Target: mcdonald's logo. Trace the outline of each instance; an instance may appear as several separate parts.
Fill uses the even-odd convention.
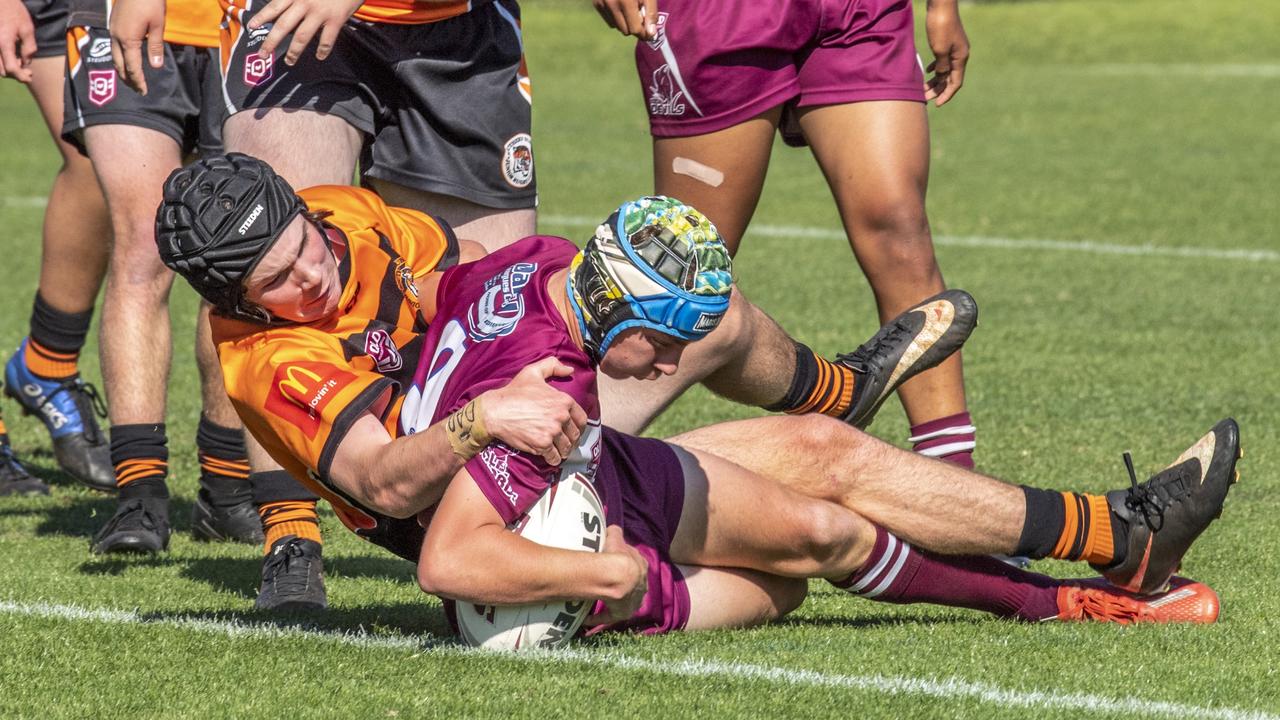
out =
[[[325,408],[342,388],[356,379],[355,375],[326,363],[300,361],[281,365],[276,369],[266,401],[266,409],[299,428],[309,440],[314,438],[320,428]]]

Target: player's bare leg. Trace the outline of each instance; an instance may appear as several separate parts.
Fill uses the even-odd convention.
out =
[[[411,208],[443,218],[454,230],[459,238],[476,241],[485,247],[486,252],[493,252],[520,239],[536,234],[536,208],[503,209],[491,208],[459,198],[415,189],[384,180],[373,179],[371,183],[376,192],[390,205]]]
[[[245,153],[262,159],[296,189],[322,184],[349,185],[353,182],[362,142],[362,134],[339,116],[316,112],[270,109],[241,111],[231,116],[224,123],[223,138],[226,151]]]
[[[1025,519],[1026,505],[1021,488],[955,466],[901,450],[829,418],[814,416],[770,417],[721,423],[671,437],[672,444],[732,458],[735,463],[803,494],[839,503],[920,547],[948,554],[1010,553],[1016,548]]]
[[[83,483],[100,490],[115,490],[106,434],[99,427],[92,398],[97,390],[79,381],[78,357],[86,337],[96,297],[105,273],[111,232],[105,203],[90,161],[61,137],[65,59],[60,57],[34,58],[29,88],[63,161],[54,179],[44,215],[40,277],[30,333],[8,363],[9,392],[44,421],[51,433],[59,464]],[[16,462],[4,466],[22,469]]]
[[[749,570],[678,565],[684,577],[690,598],[689,616],[684,629],[690,631],[726,628],[744,628],[764,624],[781,618],[798,608],[807,596],[808,583],[806,579],[785,577]]]
[[[925,206],[929,167],[929,133],[925,107],[918,102],[882,101],[803,108],[799,113],[799,123],[830,186],[855,255],[873,290],[882,323],[910,306],[946,288],[935,257]],[[901,386],[898,393],[912,426],[931,431],[970,426],[968,448],[954,460],[971,467],[972,431],[967,416],[960,355],[956,354],[933,370],[926,371]],[[946,428],[924,426],[931,421],[960,417]]]
[[[93,552],[156,552],[167,548],[169,536],[168,509],[168,451],[165,423],[166,391],[172,351],[168,298],[174,275],[161,263],[155,242],[154,218],[167,174],[181,165],[181,150],[175,140],[156,130],[126,125],[99,125],[85,129],[85,142],[106,197],[112,221],[113,240],[102,313],[100,340],[103,375],[110,406],[112,458],[121,501],[116,511],[94,538]]]
[[[1181,592],[1164,598],[1138,598],[1105,585],[1059,580],[1014,568],[985,555],[948,556],[916,548],[885,529],[831,502],[810,502],[780,487],[768,488],[769,480],[711,453],[678,451],[685,480],[684,510],[669,555],[681,565],[705,563],[751,568],[762,573],[735,577],[741,597],[705,593],[709,588],[690,586],[691,608],[709,604],[720,607],[700,618],[701,622],[723,621],[735,626],[768,620],[787,600],[777,600],[781,588],[771,575],[824,577],[852,594],[881,602],[902,603],[924,602],[978,610],[1002,617],[1031,621],[1057,619],[1114,622],[1214,622],[1217,616],[1217,599],[1211,588],[1177,579]],[[899,451],[914,462],[932,464],[957,473],[966,472],[946,463]],[[735,590],[728,578],[718,578],[709,591]],[[828,420],[847,434],[858,432]]]
[[[197,314],[195,336],[195,355],[201,383],[202,413],[197,430],[196,441],[201,466],[200,489],[192,510],[192,533],[199,540],[230,540],[258,544],[264,539],[261,521],[254,502],[250,478],[250,464],[243,426],[227,394],[211,333],[209,322],[210,305],[202,300]]]

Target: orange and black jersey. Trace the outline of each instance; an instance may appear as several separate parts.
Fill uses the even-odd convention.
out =
[[[468,12],[474,8],[486,4],[488,0],[463,0],[443,1],[421,0],[367,0],[352,14],[355,19],[377,23],[398,24],[423,24],[442,20]],[[270,0],[218,0],[229,22],[235,25],[244,15],[246,10],[256,10],[267,4]]]
[[[420,316],[415,280],[457,263],[458,243],[451,229],[442,221],[413,210],[389,207],[371,192],[354,187],[320,186],[299,192],[310,210],[332,212],[324,221],[338,265],[342,288],[337,313],[316,323],[273,326],[256,325],[214,316],[212,325],[227,390],[247,428],[277,462],[307,486],[331,502],[344,524],[363,535],[378,535],[378,526],[394,521],[364,507],[327,481],[335,450],[353,423],[367,412],[376,415],[394,438],[402,400],[400,388],[408,387],[423,348],[427,326]]]
[[[167,0],[165,10],[164,40],[168,43],[208,48],[218,47],[222,12],[216,0]],[[110,10],[110,0],[70,0],[70,13],[67,28],[86,27],[108,27],[108,17]]]

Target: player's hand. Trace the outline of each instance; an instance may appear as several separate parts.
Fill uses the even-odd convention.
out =
[[[542,456],[549,464],[558,465],[572,452],[587,421],[586,413],[572,397],[548,385],[547,378],[572,376],[573,370],[552,356],[525,367],[507,385],[484,393],[482,406],[484,427],[490,436],[517,450]]]
[[[23,83],[29,83],[32,78],[31,62],[37,49],[34,24],[28,11],[20,0],[0,0],[0,77],[12,77]]]
[[[616,29],[624,35],[632,35],[641,40],[653,40],[657,33],[658,0],[592,0],[595,8],[607,25]]]
[[[606,629],[613,624],[629,619],[639,610],[647,592],[648,566],[646,559],[632,546],[625,542],[620,526],[610,525],[607,529],[603,554],[613,554],[621,556],[622,561],[620,565],[622,570],[619,580],[626,592],[618,599],[602,599],[603,608],[598,612],[591,614],[583,623],[591,628],[586,634],[591,635]]]
[[[165,0],[114,0],[109,21],[113,64],[117,73],[127,85],[142,95],[147,95],[147,90],[143,62],[144,47],[146,60],[154,70],[164,66]]]
[[[926,100],[933,100],[936,106],[940,107],[949,101],[962,86],[965,68],[970,52],[969,42],[961,22],[956,0],[930,0],[926,16],[926,30],[929,44],[935,58],[926,69],[926,73],[933,73],[932,77],[927,79],[925,85]]]
[[[259,49],[259,57],[268,58],[286,38],[293,35],[283,60],[288,65],[294,65],[319,31],[319,39],[316,49],[316,60],[323,61],[329,56],[344,24],[361,5],[364,0],[271,0],[264,8],[255,14],[248,24],[249,30],[256,30],[268,24],[272,24],[270,31]]]

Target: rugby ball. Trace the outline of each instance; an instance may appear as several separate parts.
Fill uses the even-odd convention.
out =
[[[556,649],[569,642],[593,607],[594,600],[583,599],[514,606],[495,606],[458,602],[454,608],[461,638],[471,646],[497,650]],[[549,488],[522,519],[511,527],[512,531],[539,544],[568,550],[602,552],[604,543],[605,519],[601,501],[592,484],[579,474],[575,473]]]

